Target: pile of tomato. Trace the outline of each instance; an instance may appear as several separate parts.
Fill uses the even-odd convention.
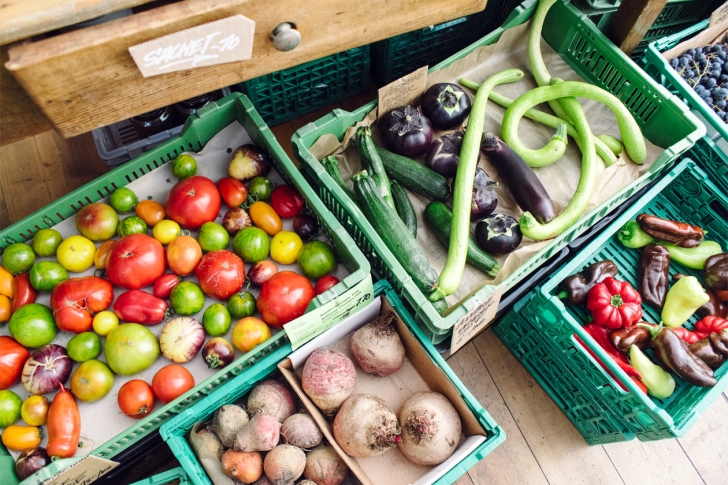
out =
[[[162,355],[171,361],[148,382],[142,379],[129,380],[118,390],[117,405],[125,415],[138,419],[150,414],[157,400],[167,404],[195,386],[194,376],[181,364],[202,357],[210,368],[222,368],[234,360],[235,349],[246,353],[270,338],[272,328],[279,328],[303,314],[313,298],[340,282],[332,273],[338,265],[332,246],[316,238],[319,234],[315,217],[306,212],[304,201],[296,189],[284,184],[276,186],[266,177],[271,167],[269,155],[254,145],[245,145],[233,153],[228,176],[215,181],[198,174],[194,154],[183,154],[171,162],[172,171],[179,180],[171,189],[164,204],[150,199],[140,200],[130,188],[117,188],[107,202],[90,203],[79,210],[74,220],[78,233],[65,238],[55,229],[38,230],[31,242],[11,244],[3,251],[0,269],[0,323],[7,323],[8,335],[0,336],[0,425],[3,443],[12,450],[25,451],[40,446],[39,426],[48,425],[48,431],[64,428],[50,422],[52,403],[45,395],[72,395],[71,401],[96,402],[112,390],[115,375],[132,376],[150,367]],[[64,347],[53,343],[60,331],[76,334]],[[20,382],[31,395],[24,401],[9,388]],[[66,418],[66,432],[77,425],[67,419],[77,410],[54,414],[57,421]],[[50,293],[50,305],[35,302],[39,293]],[[282,219],[293,219],[293,231],[284,230]],[[148,328],[156,325],[165,325],[158,337]],[[58,373],[68,363],[71,378]],[[280,270],[279,265],[295,265],[297,270]],[[250,290],[251,285],[260,288],[257,300]],[[218,300],[205,308],[206,297]],[[191,317],[204,310],[201,322]],[[94,275],[73,275],[93,271]],[[22,417],[26,425],[15,424]]]

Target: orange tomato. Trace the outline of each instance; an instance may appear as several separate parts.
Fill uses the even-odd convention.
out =
[[[11,308],[12,304],[10,298],[4,295],[0,295],[0,323],[4,323],[9,321],[11,314]]]
[[[232,339],[234,346],[243,352],[248,352],[258,345],[266,341],[271,337],[271,333],[267,324],[261,320],[255,317],[245,317],[237,322],[233,328],[232,335]]]
[[[117,240],[110,239],[104,242],[96,251],[94,255],[94,263],[97,269],[105,269],[108,259],[110,253],[112,248],[117,241]]]
[[[174,273],[180,276],[185,276],[191,274],[196,268],[202,257],[202,250],[197,240],[190,236],[185,235],[177,237],[169,243],[166,253],[168,266]]]
[[[0,295],[3,295],[9,298],[12,298],[14,294],[14,283],[13,285],[14,278],[12,274],[6,269],[2,266],[0,266]]]
[[[9,449],[16,451],[23,451],[28,449],[37,447],[40,445],[42,433],[42,428],[33,426],[15,425],[11,425],[4,429],[2,433],[2,443]]]
[[[142,200],[136,204],[136,213],[148,226],[152,227],[164,218],[166,214],[164,206],[156,201],[150,200]]]
[[[282,230],[282,222],[280,217],[270,205],[261,201],[257,201],[250,206],[249,213],[254,225],[265,231],[268,235],[273,236]]]

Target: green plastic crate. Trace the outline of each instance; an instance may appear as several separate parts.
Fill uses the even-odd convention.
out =
[[[266,358],[266,366],[261,365],[249,373],[237,377],[191,408],[184,411],[161,427],[160,433],[188,475],[191,482],[196,485],[212,485],[189,445],[187,437],[194,424],[209,419],[216,409],[225,404],[235,402],[251,390],[255,384],[271,375],[277,369],[267,367],[272,360]],[[487,440],[462,460],[437,481],[435,485],[448,485],[453,483],[479,461],[484,458],[505,440],[505,433],[489,414],[477,401],[419,329],[388,281],[381,280],[374,285],[374,296],[384,295],[394,309],[417,338],[434,362],[444,371],[455,386],[488,435]],[[275,353],[279,361],[283,360],[291,350],[290,343]]]
[[[288,184],[296,187],[322,230],[333,246],[338,259],[350,274],[329,291],[317,296],[308,307],[307,311],[317,308],[344,293],[367,277],[370,272],[370,264],[348,234],[322,203],[279,144],[270,130],[257,113],[247,97],[239,93],[232,94],[205,107],[189,118],[181,134],[160,146],[90,182],[0,232],[0,250],[15,242],[29,241],[39,229],[52,227],[63,220],[74,216],[81,207],[106,197],[116,188],[124,186],[163,165],[185,151],[198,151],[221,130],[234,121],[240,122],[255,143],[270,153],[275,169]],[[245,354],[171,403],[157,409],[122,433],[95,448],[90,454],[103,458],[111,459],[157,429],[165,422],[249,367],[253,367],[266,355],[274,353],[288,342],[287,334],[281,330],[259,347]],[[23,485],[38,484],[78,460],[74,458],[51,463],[23,481]]]
[[[653,26],[658,25],[667,21],[679,21],[681,16],[686,17],[693,15],[698,11],[700,16],[707,9],[712,5],[710,0],[668,0],[667,4],[657,18]],[[594,11],[615,11],[621,4],[623,0],[579,0],[579,3],[584,2],[588,8]],[[713,9],[717,8],[722,2],[722,0],[717,0],[712,2],[714,5]]]
[[[686,39],[708,28],[709,20],[706,20],[670,36],[650,43],[641,60],[644,65],[645,72],[685,102],[691,110],[698,112],[707,123],[708,134],[696,143],[688,156],[697,161],[700,165],[724,191],[728,192],[728,152],[719,146],[717,140],[722,137],[724,141],[728,141],[728,124],[719,118],[716,114],[692,89],[669,64],[669,60],[663,58],[662,53],[674,47]]]
[[[133,483],[130,485],[166,485],[170,484],[176,480],[178,481],[179,485],[187,485],[190,483],[184,470],[182,467],[177,467],[161,473],[160,473],[148,478]]]
[[[669,169],[679,155],[689,149],[704,133],[705,128],[689,111],[686,106],[647,76],[606,38],[582,13],[567,1],[560,0],[552,8],[546,19],[542,36],[582,78],[611,92],[621,99],[634,115],[646,138],[656,145],[665,148],[647,172],[637,180],[601,204],[536,254],[525,264],[504,281],[504,292],[513,288],[543,263],[625,200]],[[376,107],[376,100],[352,112],[336,109],[330,114],[299,129],[292,138],[294,154],[302,162],[300,168],[322,200],[342,223],[369,258],[376,277],[389,280],[415,315],[415,319],[436,344],[444,341],[451,332],[453,325],[495,289],[491,286],[485,286],[443,318],[415,285],[360,211],[335,183],[308,149],[324,134],[332,134],[341,139],[347,128],[361,120]],[[507,24],[432,69],[438,71],[481,46],[495,43],[506,29],[526,22],[535,11],[536,1],[528,0],[516,9]]]
[[[611,259],[619,268],[618,279],[627,281],[637,288],[637,269],[640,251],[623,247],[615,236],[623,224],[644,212],[675,220],[689,221],[704,228],[711,239],[725,247],[728,242],[728,195],[721,192],[695,163],[686,158],[640,199],[632,203],[627,211],[530,295],[522,299],[495,327],[494,333],[530,372],[564,412],[587,441],[592,445],[629,440],[636,437],[643,442],[683,436],[728,385],[728,362],[714,372],[719,383],[710,389],[694,386],[675,376],[676,389],[673,395],[663,400],[654,399],[641,392],[608,355],[581,327],[588,322],[589,313],[585,305],[567,306],[557,296],[559,282],[596,261]],[[626,387],[627,392],[619,386],[573,337],[576,333]],[[660,322],[659,310],[643,304],[644,321]],[[670,268],[670,275],[680,272],[698,276],[700,272],[672,262]],[[685,326],[691,329],[698,318],[694,315]]]
[[[425,65],[435,65],[500,26],[508,16],[523,0],[488,0],[485,9],[481,12],[418,30],[402,34],[374,43],[371,50],[372,64],[371,72],[373,80],[380,86],[387,84]]]
[[[364,45],[290,68],[265,75],[238,84],[237,89],[247,95],[265,122],[271,126],[280,124],[349,97],[366,89],[368,84],[370,63],[370,45]]]

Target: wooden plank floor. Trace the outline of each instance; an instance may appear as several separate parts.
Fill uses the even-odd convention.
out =
[[[698,423],[684,438],[647,443],[637,441],[590,447],[546,393],[489,329],[448,359],[454,371],[506,432],[506,441],[459,480],[457,485],[542,484],[632,484],[636,485],[695,484],[728,485],[728,396],[725,392],[707,409]],[[53,130],[0,146],[0,227],[4,227],[105,172],[107,168],[98,157],[90,134],[64,141]],[[292,158],[290,139],[295,130],[338,107],[351,110],[373,98],[373,90],[364,93],[272,129],[281,144]],[[160,464],[159,472],[175,464]]]

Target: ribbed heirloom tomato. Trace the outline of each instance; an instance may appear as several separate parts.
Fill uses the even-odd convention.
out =
[[[166,212],[168,217],[182,226],[191,229],[196,229],[206,222],[214,221],[220,211],[221,203],[220,193],[212,180],[202,176],[193,176],[182,180],[173,186],[170,191],[166,205]]]
[[[276,274],[263,283],[260,294],[256,302],[257,308],[265,322],[269,325],[279,327],[303,315],[309,303],[315,296],[314,288],[308,279],[292,271],[284,271]]]
[[[114,298],[113,288],[110,282],[97,276],[87,276],[80,278],[74,278],[61,282],[56,286],[51,294],[50,304],[53,311],[56,324],[61,330],[78,333],[90,331],[93,324],[93,314],[108,308]]]
[[[165,271],[165,255],[163,246],[159,241],[145,234],[133,234],[122,238],[112,247],[106,266],[107,277],[114,285],[127,289],[139,289],[154,283]]]

